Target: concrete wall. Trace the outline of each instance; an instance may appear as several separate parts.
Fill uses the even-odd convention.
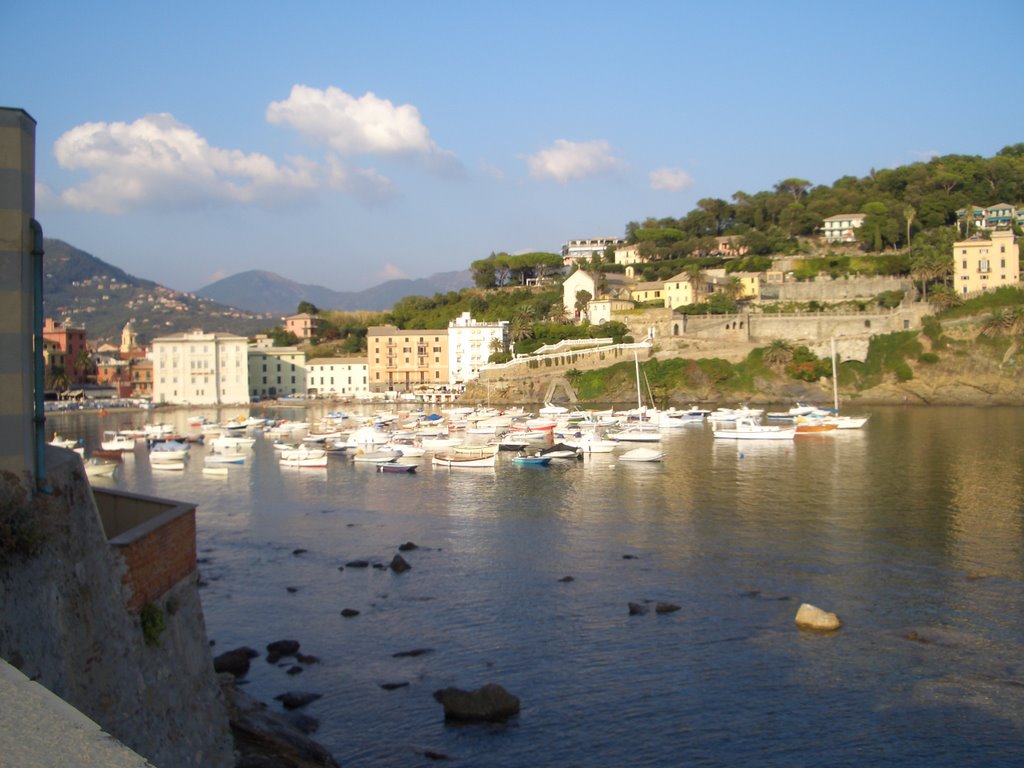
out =
[[[47,446],[48,476],[55,493],[32,498],[29,511],[44,540],[40,554],[19,557],[0,566],[0,656],[69,703],[129,747],[158,766],[226,768],[233,764],[233,746],[225,707],[214,675],[195,570],[155,601],[167,623],[157,647],[144,644],[139,616],[127,608],[133,593],[123,582],[128,567],[115,548],[108,544],[80,458],[74,452]],[[10,493],[15,479],[7,472],[0,490],[0,506],[25,504]]]
[[[27,481],[33,470],[34,429],[31,417],[33,409],[32,321],[33,317],[30,220],[34,217],[35,121],[20,109],[0,108],[0,392],[4,393],[0,401],[0,471],[12,472],[23,482]]]

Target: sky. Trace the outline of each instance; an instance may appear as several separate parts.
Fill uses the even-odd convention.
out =
[[[141,278],[190,292],[226,276],[255,269],[338,290],[361,290],[394,278],[417,278],[465,268],[494,252],[558,251],[568,239],[623,236],[628,221],[685,216],[699,199],[766,190],[790,176],[820,184],[948,154],[993,155],[1002,147],[1024,141],[1024,99],[1019,98],[1020,60],[1011,30],[977,19],[963,2],[787,2],[527,2],[353,2],[192,2],[0,1],[4,46],[0,106],[22,108],[36,120],[36,215],[45,232]]]

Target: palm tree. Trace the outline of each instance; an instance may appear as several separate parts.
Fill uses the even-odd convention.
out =
[[[1020,338],[1024,332],[1024,306],[1015,306],[1001,309],[993,312],[983,321],[981,333],[989,337],[1006,336],[1012,337],[1011,342],[1003,357],[1002,363],[1004,364],[1019,350]]]
[[[739,277],[731,276],[724,288],[724,292],[730,300],[735,301],[739,300],[744,295],[745,291],[742,281]]]
[[[702,268],[699,264],[694,263],[687,265],[684,269],[685,277],[691,288],[692,298],[692,303],[695,304],[699,303],[701,291],[705,283],[705,279]]]
[[[783,339],[775,339],[771,343],[765,350],[762,358],[765,364],[774,369],[782,369],[791,362],[794,356],[794,350],[792,345],[787,341]]]
[[[52,369],[47,376],[48,382],[48,388],[58,392],[66,390],[69,385],[69,380],[65,368],[58,366]]]
[[[533,315],[532,308],[528,307],[521,307],[515,314],[510,324],[509,331],[510,341],[515,342],[530,338],[533,334]]]
[[[942,285],[933,287],[929,302],[938,312],[960,305],[962,301],[961,297],[951,288],[945,285]]]
[[[906,247],[910,248],[911,238],[911,227],[916,215],[916,210],[910,205],[908,204],[904,207],[902,212],[906,222]]]

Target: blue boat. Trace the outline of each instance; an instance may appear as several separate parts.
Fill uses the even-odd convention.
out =
[[[544,466],[548,465],[551,460],[552,456],[533,455],[531,456],[523,455],[521,456],[515,456],[514,461],[519,464],[525,465]]]

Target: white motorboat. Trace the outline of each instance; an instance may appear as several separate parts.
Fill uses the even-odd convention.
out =
[[[301,444],[299,447],[288,450],[279,451],[279,459],[283,461],[286,460],[293,460],[316,459],[325,458],[327,453],[325,449],[311,448]]]
[[[246,454],[239,452],[233,453],[211,453],[204,457],[204,463],[208,465],[227,464],[242,464],[245,462]]]
[[[764,440],[793,439],[796,434],[796,426],[766,425],[761,424],[755,419],[746,417],[735,420],[732,427],[728,427],[715,423],[713,434],[715,438],[726,439],[757,439]]]
[[[328,458],[325,451],[323,456],[316,458],[302,458],[286,459],[282,458],[279,462],[280,466],[289,467],[305,468],[309,467],[316,468],[322,468],[327,466]]]
[[[169,462],[180,461],[187,457],[190,449],[188,444],[176,441],[156,442],[151,449],[149,454],[151,462]]]
[[[625,452],[618,457],[619,461],[632,462],[660,462],[665,458],[666,454],[662,451],[656,449],[644,447],[638,447]]]
[[[152,463],[151,468],[155,470],[168,471],[183,471],[185,468],[185,461],[165,461],[161,462]]]
[[[133,451],[135,447],[136,442],[134,438],[123,435],[115,431],[106,430],[103,433],[100,445],[102,450],[107,451]]]
[[[100,477],[109,477],[113,476],[120,462],[112,461],[106,461],[94,458],[90,458],[84,462],[84,466],[86,473],[89,478]]]
[[[213,439],[210,443],[211,447],[216,451],[229,452],[237,452],[246,449],[251,449],[255,441],[254,438],[237,435],[228,434]]]
[[[625,428],[617,432],[610,432],[609,437],[617,441],[630,442],[657,442],[661,440],[661,432],[657,425],[645,422],[628,424]]]
[[[569,446],[573,446],[583,453],[610,453],[619,445],[618,441],[603,436],[599,433],[593,432],[587,432],[577,439],[564,440],[563,442]]]
[[[401,451],[397,450],[386,450],[363,451],[358,449],[353,455],[353,461],[357,463],[369,463],[374,464],[394,462],[403,455]]]

